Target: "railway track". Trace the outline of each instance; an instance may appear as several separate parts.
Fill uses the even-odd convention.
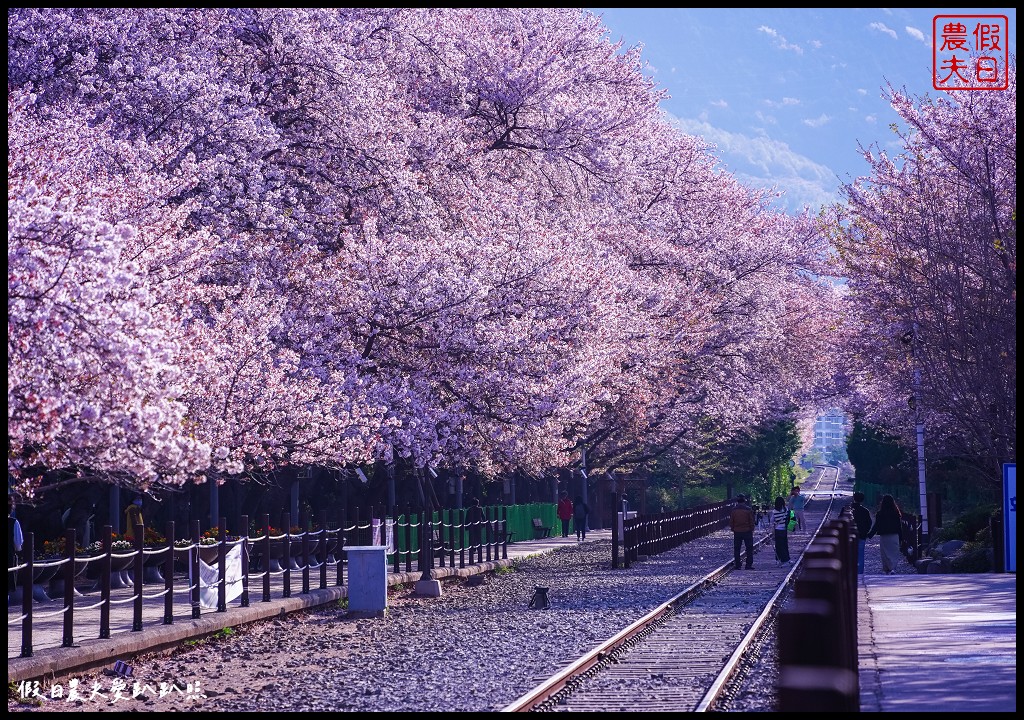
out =
[[[732,682],[743,675],[744,663],[749,661],[760,638],[772,629],[772,623],[798,573],[802,554],[815,533],[790,535],[791,566],[776,566],[770,534],[758,531],[754,570],[734,570],[731,561],[710,573],[610,639],[550,677],[539,681],[535,688],[504,708],[505,712],[549,711],[560,712],[616,711],[710,711],[728,699]],[[838,484],[838,469],[826,466],[818,476],[806,512],[807,526],[816,530],[839,511],[834,492]]]

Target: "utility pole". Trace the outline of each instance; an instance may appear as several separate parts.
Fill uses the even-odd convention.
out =
[[[919,495],[921,522],[921,542],[926,545],[929,541],[929,529],[925,466],[924,441],[924,418],[921,385],[922,377],[919,353],[918,323],[915,322],[909,339],[914,366],[913,383],[913,408],[915,416],[918,469]],[[905,334],[904,341],[909,340]]]
[[[581,468],[580,472],[582,477],[581,484],[581,496],[584,503],[589,506],[588,491],[588,475],[586,469],[586,453],[585,449],[581,449]],[[589,514],[586,523],[588,529],[590,529]]]

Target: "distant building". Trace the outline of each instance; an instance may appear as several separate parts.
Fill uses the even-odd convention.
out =
[[[814,439],[813,448],[824,455],[833,447],[845,445],[847,436],[850,430],[849,420],[842,410],[837,408],[831,408],[816,417],[814,427]]]

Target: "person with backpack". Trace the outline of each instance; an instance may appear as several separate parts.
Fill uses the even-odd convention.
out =
[[[747,503],[744,495],[737,495],[736,500],[736,506],[730,511],[729,524],[734,536],[734,568],[738,570],[741,566],[741,545],[745,545],[746,553],[746,560],[745,569],[753,569],[753,537],[756,519],[751,506]]]
[[[781,566],[791,564],[788,546],[788,527],[790,520],[791,511],[787,506],[783,497],[779,496],[775,501],[774,509],[770,518],[770,524],[774,531],[774,543],[777,565]]]
[[[805,509],[807,497],[801,493],[800,486],[794,486],[791,491],[789,507],[795,514],[797,521],[797,530],[801,532],[805,532]]]
[[[576,496],[573,506],[573,519],[578,541],[585,541],[587,526],[587,520],[589,513],[589,507],[583,500],[581,496]]]
[[[563,490],[557,505],[557,515],[561,522],[562,530],[562,538],[569,538],[570,521],[573,516],[573,503],[568,496],[568,492]]]
[[[863,504],[865,497],[864,493],[857,491],[853,495],[852,513],[856,528],[857,536],[858,553],[857,558],[857,570],[858,574],[864,574],[866,541],[873,523],[870,512]]]

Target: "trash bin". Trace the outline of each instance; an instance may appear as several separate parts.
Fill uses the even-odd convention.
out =
[[[386,555],[387,547],[382,545],[352,546],[346,548],[348,560],[348,612],[371,616],[381,616],[385,614],[387,606],[387,564]]]

